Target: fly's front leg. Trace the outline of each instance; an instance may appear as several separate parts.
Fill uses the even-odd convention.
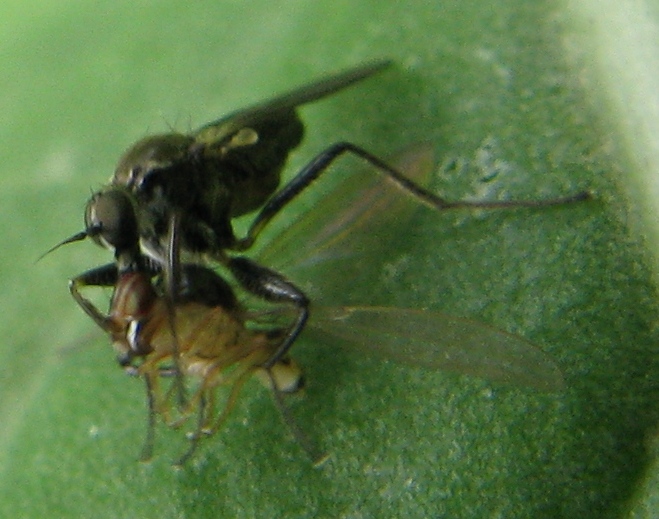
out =
[[[372,165],[390,181],[401,189],[401,193],[415,198],[421,203],[435,210],[441,210],[461,208],[481,208],[488,209],[522,207],[541,207],[565,204],[588,199],[591,195],[585,191],[563,197],[539,200],[479,201],[448,201],[434,194],[413,182],[398,171],[374,155],[360,147],[348,142],[340,142],[331,146],[319,154],[310,162],[286,185],[271,198],[260,211],[250,227],[245,237],[237,241],[231,249],[241,251],[250,248],[260,233],[277,213],[328,169],[335,160],[344,154],[349,153],[363,159]]]
[[[286,336],[277,349],[263,365],[264,369],[269,369],[276,363],[284,357],[305,325],[309,315],[309,300],[303,292],[281,275],[254,262],[244,257],[228,258],[227,265],[235,278],[246,290],[270,302],[277,303],[288,303],[293,305],[298,309],[297,317]]]
[[[176,298],[178,294],[180,283],[180,235],[181,217],[179,213],[175,211],[170,217],[168,233],[166,262],[167,268],[164,269],[164,279],[166,288],[165,293],[165,300],[168,317],[167,321],[172,337],[172,355],[176,372],[174,384],[176,388],[177,400],[179,409],[185,408],[187,397],[180,362],[180,344],[175,324],[176,314]]]
[[[108,316],[100,311],[91,301],[83,296],[80,292],[80,288],[90,286],[106,287],[115,286],[118,280],[118,270],[115,264],[111,263],[85,272],[69,281],[69,289],[73,298],[83,310],[100,328],[109,333],[112,333],[112,325]]]

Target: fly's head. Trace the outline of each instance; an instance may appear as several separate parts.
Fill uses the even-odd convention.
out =
[[[129,251],[134,251],[139,245],[139,231],[136,207],[132,196],[127,191],[117,188],[109,188],[94,194],[88,202],[85,211],[85,234],[98,244],[114,251],[116,255]]]
[[[113,251],[120,270],[127,268],[140,262],[140,240],[137,207],[133,196],[124,189],[116,187],[110,187],[93,194],[87,203],[85,211],[85,229],[60,242],[45,253],[42,257],[62,246],[89,238],[96,243]]]

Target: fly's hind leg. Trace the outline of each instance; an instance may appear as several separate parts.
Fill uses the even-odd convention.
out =
[[[285,425],[293,435],[295,439],[306,453],[313,463],[314,467],[318,467],[324,463],[329,457],[326,453],[322,453],[302,429],[298,424],[284,400],[286,393],[279,388],[271,369],[267,368],[265,371],[270,380],[271,385],[276,406]]]
[[[563,197],[539,200],[481,201],[448,201],[434,194],[413,182],[398,171],[368,151],[358,146],[348,142],[339,142],[329,147],[320,153],[305,166],[300,171],[293,179],[269,199],[253,221],[245,237],[235,242],[232,249],[238,251],[244,251],[251,247],[260,233],[272,219],[278,213],[329,168],[334,161],[345,154],[352,154],[370,163],[389,180],[400,188],[402,194],[406,194],[415,198],[421,203],[433,209],[438,210],[461,208],[482,208],[487,209],[521,207],[540,207],[565,204],[590,198],[590,194],[585,191]]]
[[[276,350],[261,367],[269,370],[276,363],[284,357],[304,327],[309,317],[309,306],[310,302],[307,296],[297,287],[278,273],[260,265],[245,257],[227,258],[227,265],[235,278],[245,289],[269,302],[278,303],[289,303],[297,308],[297,317],[290,327],[288,332]]]

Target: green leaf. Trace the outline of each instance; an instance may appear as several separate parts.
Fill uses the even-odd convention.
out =
[[[3,6],[1,46],[4,177],[0,205],[4,224],[2,310],[2,376],[0,380],[0,517],[548,517],[653,517],[657,500],[656,436],[658,413],[656,268],[653,215],[639,199],[651,199],[654,133],[642,124],[627,124],[623,103],[612,100],[618,84],[608,65],[613,55],[607,36],[635,30],[633,9],[596,7],[593,2],[342,2],[116,2],[105,8],[85,2],[23,3]],[[554,395],[507,387],[468,377],[407,367],[301,341],[293,352],[307,372],[308,391],[290,404],[300,426],[332,459],[314,470],[281,422],[266,389],[250,381],[227,427],[205,442],[191,464],[176,472],[170,464],[185,447],[184,431],[159,430],[156,458],[146,465],[137,462],[146,422],[143,386],[119,370],[108,342],[67,295],[66,279],[112,258],[89,244],[72,245],[34,263],[42,252],[79,229],[88,192],[104,184],[123,150],[148,133],[195,128],[234,110],[351,65],[382,57],[395,59],[393,70],[301,110],[308,134],[290,162],[289,175],[328,144],[350,139],[383,157],[418,142],[431,142],[440,161],[431,188],[451,199],[554,197],[589,188],[596,200],[566,207],[436,214],[419,209],[406,232],[382,246],[387,254],[368,263],[358,279],[336,279],[337,288],[361,303],[429,309],[477,320],[526,337],[552,357],[562,369],[568,389]],[[358,161],[347,159],[284,217],[293,219],[345,173],[359,167]],[[631,71],[656,52],[656,41],[640,32],[625,46]],[[643,83],[650,116],[657,90],[653,75]],[[648,7],[647,18],[657,20],[657,9]]]

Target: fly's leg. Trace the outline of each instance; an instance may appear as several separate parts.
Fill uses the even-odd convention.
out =
[[[140,461],[145,462],[149,461],[153,456],[153,452],[155,441],[155,433],[156,417],[162,404],[158,402],[158,397],[160,390],[158,379],[159,371],[149,370],[142,369],[145,365],[139,367],[131,366],[126,366],[125,371],[128,375],[136,377],[143,377],[146,386],[147,408],[147,420],[145,438],[139,458]]]
[[[252,369],[240,369],[232,375],[231,390],[223,409],[217,418],[213,419],[215,408],[215,395],[214,391],[216,384],[206,382],[214,379],[216,368],[207,377],[199,391],[200,393],[199,406],[200,406],[197,426],[194,432],[188,436],[191,443],[189,447],[183,455],[173,464],[176,466],[183,466],[196,450],[200,440],[204,436],[210,436],[216,432],[224,423],[237,402],[240,391],[252,373]]]
[[[176,298],[180,284],[180,237],[179,233],[180,225],[180,215],[175,212],[170,218],[168,234],[167,253],[167,267],[164,271],[166,291],[165,292],[165,299],[168,316],[168,325],[170,329],[172,340],[172,353],[175,372],[175,378],[174,382],[176,393],[178,409],[183,409],[186,405],[186,396],[185,385],[182,372],[180,368],[180,346],[175,324],[176,304]]]
[[[195,431],[188,436],[190,443],[186,450],[174,463],[174,467],[182,467],[195,452],[201,439],[202,432],[207,419],[207,409],[208,403],[205,392],[200,395],[199,407],[197,424]]]
[[[231,412],[237,403],[240,392],[247,381],[254,371],[250,369],[249,369],[239,371],[238,375],[233,377],[232,386],[223,408],[217,417],[203,428],[202,433],[207,436],[211,436],[212,435],[223,426]]]
[[[85,272],[69,281],[69,289],[72,296],[77,303],[90,318],[102,329],[106,332],[112,333],[112,325],[107,315],[103,313],[88,299],[83,296],[80,292],[80,288],[89,286],[108,287],[116,285],[118,278],[118,270],[116,264],[112,263]]]
[[[460,208],[482,208],[487,209],[521,207],[540,207],[565,204],[583,200],[590,198],[590,194],[585,191],[565,197],[532,201],[448,201],[432,193],[408,179],[394,168],[390,166],[374,155],[360,147],[348,142],[339,142],[329,147],[318,155],[310,162],[286,185],[271,198],[260,211],[251,225],[245,237],[236,241],[232,249],[240,251],[250,248],[260,233],[275,215],[279,213],[284,207],[329,168],[336,159],[347,153],[355,155],[367,161],[384,174],[386,178],[398,186],[402,192],[414,197],[420,202],[436,210],[442,210]]]
[[[276,381],[270,369],[266,369],[272,388],[275,404],[285,425],[291,432],[296,440],[307,454],[315,467],[322,465],[328,459],[328,455],[320,452],[316,446],[299,426],[289,408],[284,401],[284,397],[285,393],[278,388]]]
[[[245,257],[227,258],[227,265],[235,278],[246,290],[270,302],[277,303],[288,303],[294,305],[297,309],[297,316],[286,335],[277,349],[261,367],[268,370],[284,357],[304,327],[309,316],[309,299],[301,290],[278,273],[264,267]]]
[[[81,294],[80,289],[87,287],[116,287],[120,277],[119,270],[116,263],[111,263],[87,271],[69,281],[69,289],[72,296],[76,302],[91,319],[102,329],[108,333],[112,333],[114,330],[108,315],[102,312],[88,299]],[[138,270],[146,275],[155,275],[157,272],[156,267],[148,263],[142,266],[144,270]]]
[[[151,375],[147,373],[144,375],[144,379],[146,387],[147,401],[147,423],[146,434],[140,457],[140,461],[149,461],[152,457],[155,438],[156,403],[155,400],[156,398],[154,386]]]
[[[171,428],[176,429],[182,426],[189,418],[195,407],[201,405],[201,402],[204,396],[202,390],[197,391],[185,402],[185,406],[182,408],[177,408],[177,412],[175,418],[169,411],[165,403],[170,401],[172,394],[175,390],[175,386],[171,386],[167,392],[165,397],[163,400],[163,405],[160,412],[166,425]],[[166,375],[170,376],[176,376],[174,371]]]
[[[152,352],[144,362],[138,366],[128,365],[124,367],[125,371],[130,375],[135,376],[142,376],[149,379],[152,398],[149,402],[153,409],[156,415],[160,415],[162,420],[168,427],[177,428],[187,420],[198,400],[199,396],[195,393],[194,397],[187,401],[183,408],[176,407],[177,411],[176,417],[173,416],[171,409],[174,405],[171,401],[176,391],[176,386],[175,381],[179,371],[174,367],[165,367],[160,364],[171,355],[157,355]],[[161,390],[160,378],[170,379],[174,379],[173,383],[167,388]]]

